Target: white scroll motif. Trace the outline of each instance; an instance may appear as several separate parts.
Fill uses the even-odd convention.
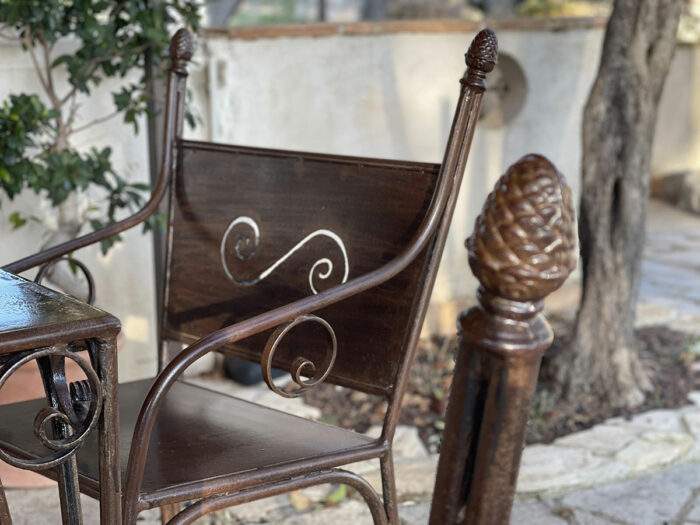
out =
[[[323,229],[316,230],[305,237],[283,256],[261,273],[258,277],[248,280],[237,279],[230,270],[226,261],[226,245],[229,237],[237,225],[244,225],[252,229],[253,237],[241,234],[236,239],[235,249],[236,257],[240,260],[245,260],[252,256],[260,241],[260,230],[256,222],[248,216],[239,216],[231,222],[224,233],[220,246],[221,262],[226,276],[235,283],[244,286],[249,286],[259,283],[270,275],[282,264],[312,239],[321,236],[329,238],[337,244],[342,253],[344,265],[344,273],[341,283],[346,283],[349,273],[349,264],[347,252],[343,240],[331,230]],[[320,268],[317,274],[319,279],[327,279],[332,275],[334,267],[333,262],[325,257],[316,261],[312,266],[308,275],[309,286],[314,295],[319,292],[314,285],[314,273],[318,267],[324,266],[326,270]],[[245,252],[250,249],[250,253]]]

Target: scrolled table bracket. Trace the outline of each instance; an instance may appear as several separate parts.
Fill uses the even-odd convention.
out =
[[[52,452],[45,457],[32,459],[19,458],[8,453],[0,447],[0,459],[17,468],[35,471],[47,470],[62,464],[72,457],[98,423],[103,399],[100,380],[88,361],[65,347],[50,347],[36,351],[24,352],[0,369],[0,390],[17,370],[34,359],[38,361],[50,406],[40,410],[34,420],[34,433],[42,444]],[[75,362],[86,375],[87,380],[68,385],[62,361],[67,358]],[[67,428],[67,435],[54,435],[57,427]],[[55,432],[47,431],[50,424]],[[61,366],[55,366],[60,360]],[[76,411],[75,406],[82,407]]]
[[[95,296],[95,282],[91,272],[86,265],[79,260],[72,256],[63,256],[50,261],[42,265],[34,279],[34,282],[38,284],[43,284],[44,278],[49,277],[48,273],[50,269],[54,267],[58,263],[64,261],[78,269],[82,272],[86,280],[88,287],[87,295],[84,300],[87,304],[93,305]]]

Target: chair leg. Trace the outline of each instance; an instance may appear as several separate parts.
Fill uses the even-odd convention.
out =
[[[180,503],[173,503],[171,504],[164,505],[160,507],[161,517],[161,523],[166,524],[180,512],[181,508]]]
[[[386,455],[380,458],[380,467],[382,483],[383,499],[385,509],[388,521],[390,525],[397,525],[400,523],[398,513],[396,488],[394,471],[393,456],[392,450],[390,448]]]
[[[12,521],[3,486],[0,479],[0,525],[11,525]]]

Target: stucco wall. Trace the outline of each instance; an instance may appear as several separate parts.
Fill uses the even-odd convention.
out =
[[[354,155],[433,161],[441,159],[458,92],[458,80],[464,70],[464,49],[476,32],[449,26],[446,31],[433,31],[425,26],[375,34],[370,30],[345,31],[341,25],[336,32],[322,28],[311,36],[300,36],[290,29],[211,34],[204,49],[208,66],[207,86],[197,97],[209,96],[202,105],[210,125],[205,134],[213,141]],[[441,302],[473,294],[474,284],[469,275],[463,244],[485,195],[503,170],[522,155],[534,151],[548,156],[566,176],[577,194],[581,157],[580,131],[583,107],[598,66],[604,25],[597,22],[555,30],[534,28],[498,30],[500,50],[515,59],[525,73],[527,89],[523,110],[506,126],[498,129],[482,126],[478,128],[433,300]],[[698,129],[698,54],[695,47],[681,46],[673,63],[660,113],[653,163],[654,173],[700,168],[700,133]]]

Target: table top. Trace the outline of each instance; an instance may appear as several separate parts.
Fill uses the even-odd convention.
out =
[[[52,290],[0,269],[0,355],[95,337],[113,337],[120,331],[120,321],[110,314],[67,295]]]

